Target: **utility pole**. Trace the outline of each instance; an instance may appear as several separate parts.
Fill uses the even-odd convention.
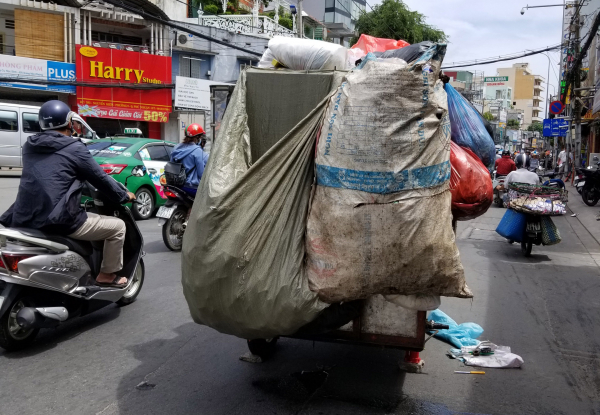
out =
[[[575,131],[575,143],[581,143],[581,111],[582,109],[581,102],[580,77],[581,71],[578,66],[575,73],[574,86],[573,90],[574,94],[574,99],[572,103],[571,119],[574,115]],[[575,17],[575,50],[577,54],[585,53],[581,50],[580,43],[580,35],[581,19],[579,11]],[[569,138],[567,149],[567,166],[570,166],[571,170],[574,171],[575,165],[575,157],[573,153],[573,147],[572,134],[568,134]],[[574,174],[571,179],[572,183],[574,179]],[[573,157],[573,161],[571,164],[571,155]]]
[[[298,37],[303,39],[304,35],[304,29],[303,25],[302,16],[303,9],[302,4],[303,0],[298,0],[297,9],[297,25]]]

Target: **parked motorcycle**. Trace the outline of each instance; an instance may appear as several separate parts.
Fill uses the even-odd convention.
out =
[[[119,217],[125,222],[126,232],[123,256],[123,269],[119,274],[128,278],[128,285],[122,288],[97,286],[95,282],[103,257],[103,241],[92,242],[77,240],[61,235],[50,234],[37,229],[19,228],[0,229],[0,347],[8,351],[19,350],[31,345],[40,329],[56,327],[66,320],[89,314],[112,303],[124,306],[135,301],[143,285],[145,273],[143,258],[143,237],[128,207],[112,203],[92,186],[87,184],[87,193],[93,198],[86,203],[86,208],[102,215]],[[145,166],[137,166],[132,171],[132,176],[144,176]]]
[[[600,199],[600,168],[593,169],[587,168],[589,169],[578,169],[576,172],[584,177],[577,184],[584,183],[580,185],[582,198],[584,203],[589,206],[595,206]],[[600,161],[597,156],[594,156],[594,162],[596,166],[600,166]]]
[[[505,191],[504,183],[506,178],[506,176],[501,175],[497,175],[497,171],[493,171],[493,200],[494,204],[498,207],[503,207],[504,205],[503,198]]]
[[[174,185],[164,184],[163,189],[164,193],[167,198],[167,202],[159,209],[156,216],[159,218],[159,226],[162,226],[162,236],[165,244],[171,251],[180,251],[182,247],[183,238],[190,212],[194,202],[194,197],[180,188]]]

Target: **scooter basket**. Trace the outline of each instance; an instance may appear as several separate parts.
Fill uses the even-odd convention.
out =
[[[167,162],[164,168],[164,173],[167,186],[168,185],[179,187],[183,186],[185,183],[187,178],[184,166],[181,163]]]
[[[542,245],[552,245],[560,243],[561,239],[559,231],[554,223],[550,217],[546,216],[541,216]]]
[[[507,239],[517,242],[522,242],[525,233],[526,225],[526,214],[509,209],[508,209],[504,215],[496,229],[496,232]]]

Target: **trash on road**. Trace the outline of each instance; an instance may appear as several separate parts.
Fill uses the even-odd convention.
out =
[[[470,374],[485,375],[485,372],[483,371],[454,371],[455,374]]]
[[[439,330],[434,336],[436,338],[447,342],[458,348],[465,346],[476,346],[480,344],[480,341],[476,339],[483,333],[483,329],[478,324],[469,322],[460,324],[458,324],[451,318],[441,310],[438,309],[431,312],[430,313],[428,318],[436,323],[445,324],[451,328]]]
[[[478,346],[464,346],[459,349],[451,349],[448,354],[451,357],[461,361],[466,365],[470,366],[494,368],[520,368],[524,362],[522,357],[511,352],[511,348],[508,346],[497,345],[488,341],[482,341]],[[484,348],[491,350],[491,352],[483,353],[477,352]]]

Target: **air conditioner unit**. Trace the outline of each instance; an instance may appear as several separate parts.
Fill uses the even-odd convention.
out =
[[[184,33],[178,33],[176,37],[176,45],[177,47],[194,49],[194,45],[193,38],[188,35]]]

